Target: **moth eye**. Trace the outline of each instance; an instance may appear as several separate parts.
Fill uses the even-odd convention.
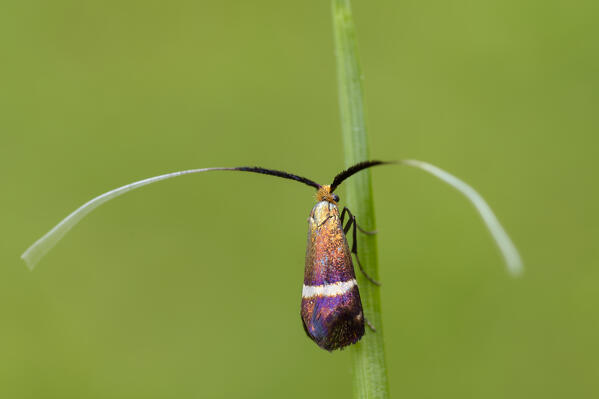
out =
[[[339,200],[339,196],[336,194],[332,194],[333,200],[336,202],[340,201]]]

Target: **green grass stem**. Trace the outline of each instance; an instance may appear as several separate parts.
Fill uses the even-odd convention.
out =
[[[349,0],[333,0],[332,4],[338,79],[339,98],[344,154],[345,167],[369,159],[369,149],[365,123],[362,77],[358,59],[355,31]],[[380,288],[365,279],[361,272],[357,273],[365,315],[369,322],[377,328],[375,333],[368,329],[361,341],[352,348],[355,398],[389,398],[389,392],[383,340],[383,331],[380,296]],[[345,186],[346,194],[344,199],[348,207],[355,215],[360,225],[367,230],[375,230],[375,220],[370,169],[357,174],[347,181]],[[369,275],[378,281],[377,236],[358,234],[358,250],[363,267]]]

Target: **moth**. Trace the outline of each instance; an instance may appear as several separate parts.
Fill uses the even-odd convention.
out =
[[[322,185],[304,177],[277,170],[258,167],[222,167],[185,170],[152,177],[125,185],[100,195],[87,202],[70,214],[26,250],[21,256],[30,269],[76,224],[85,216],[102,204],[129,191],[153,183],[178,176],[213,171],[236,171],[258,173],[293,180],[315,188],[317,201],[308,218],[308,234],[300,315],[306,334],[320,347],[329,351],[341,349],[357,342],[364,336],[366,324],[375,332],[375,327],[369,324],[364,314],[352,258],[353,256],[360,270],[369,282],[378,285],[380,284],[366,273],[358,257],[357,230],[365,234],[374,234],[358,226],[355,215],[345,206],[340,213],[338,205],[340,198],[335,192],[342,182],[359,172],[377,165],[400,164],[415,167],[428,172],[454,187],[470,200],[482,217],[500,249],[511,272],[516,275],[522,270],[522,263],[518,252],[488,205],[474,189],[454,176],[430,164],[414,160],[388,162],[372,160],[358,163],[337,174],[330,185]],[[351,229],[352,244],[351,250],[346,239]]]

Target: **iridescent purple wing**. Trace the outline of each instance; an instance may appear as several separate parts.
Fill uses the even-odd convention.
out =
[[[302,295],[301,314],[304,327],[308,336],[322,348],[331,351],[358,342],[364,333],[364,320],[361,301],[353,267],[351,255],[341,223],[337,206],[331,202],[321,201],[315,205],[310,215],[303,291]]]

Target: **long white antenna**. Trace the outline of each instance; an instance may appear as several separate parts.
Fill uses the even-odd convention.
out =
[[[402,160],[400,163],[421,169],[435,176],[453,187],[463,194],[474,206],[479,213],[490,232],[504,258],[509,271],[512,275],[517,276],[523,272],[523,263],[518,251],[506,232],[489,206],[477,191],[474,190],[471,186],[447,172],[435,166],[428,163],[416,160]]]
[[[48,251],[53,248],[68,231],[88,214],[101,205],[108,201],[134,189],[163,180],[188,174],[212,171],[246,171],[270,174],[299,181],[309,185],[317,184],[311,181],[281,172],[271,171],[253,167],[249,167],[221,168],[209,168],[185,170],[161,175],[134,182],[112,190],[94,198],[81,206],[65,218],[27,249],[21,256],[28,266],[32,270]],[[515,246],[484,199],[470,186],[461,180],[436,166],[418,160],[401,160],[400,163],[421,169],[428,172],[460,191],[473,204],[485,223],[505,259],[509,271],[514,275],[520,275],[523,270],[522,260]]]
[[[69,230],[88,214],[101,205],[108,201],[137,188],[163,180],[188,174],[222,170],[237,170],[234,168],[205,168],[201,169],[194,169],[175,172],[152,177],[125,185],[107,192],[90,200],[75,210],[39,239],[24,252],[21,257],[26,263],[29,269],[33,270],[36,265],[45,255],[48,251],[54,247]]]

